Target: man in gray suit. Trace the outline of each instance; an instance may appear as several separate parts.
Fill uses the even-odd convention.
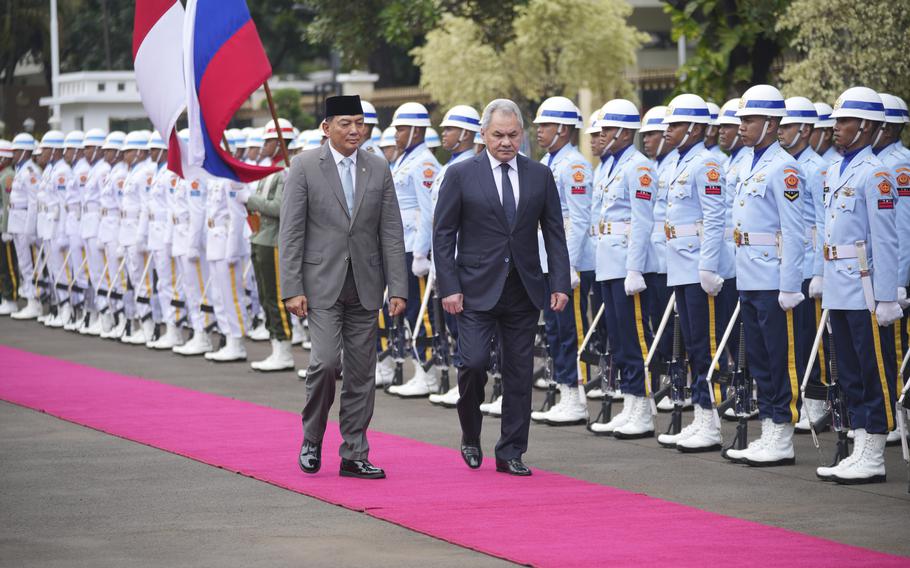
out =
[[[403,313],[408,290],[402,223],[391,172],[384,159],[360,149],[360,127],[364,118],[358,95],[331,97],[326,100],[326,120],[322,126],[329,140],[319,148],[303,152],[291,161],[280,214],[279,256],[282,294],[287,309],[299,317],[308,317],[312,345],[307,380],[307,401],[303,411],[304,438],[299,457],[300,468],[307,473],[317,473],[321,464],[321,447],[329,411],[334,400],[336,380],[343,374],[340,415],[342,476],[374,479],[386,477],[383,470],[369,463],[366,432],[373,413],[376,354],[377,321],[386,288],[391,316]]]

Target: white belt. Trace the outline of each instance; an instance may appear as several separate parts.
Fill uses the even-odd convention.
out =
[[[79,213],[81,210],[81,206],[79,205],[66,205],[66,211],[70,213]]]
[[[600,226],[600,235],[619,235],[628,236],[631,231],[631,224],[626,222],[607,222],[601,221]]]
[[[667,240],[684,237],[697,236],[701,237],[702,233],[702,227],[701,223],[680,225],[673,225],[668,222],[664,222],[664,230]]]
[[[87,203],[82,206],[83,213],[95,212],[100,210],[100,206],[96,203]]]
[[[853,259],[858,257],[855,244],[836,245],[832,245],[825,243],[823,250],[825,260]]]
[[[113,208],[115,209],[110,209],[101,207],[101,215],[105,217],[119,218],[120,214],[119,209]]]
[[[779,242],[777,233],[744,232],[734,229],[733,234],[733,238],[736,246],[777,246]]]
[[[120,215],[122,219],[139,219],[141,213],[137,212],[133,212],[121,211]]]
[[[734,230],[735,229],[727,227],[729,228],[725,228],[724,236],[724,240],[727,241],[733,241],[734,237]]]

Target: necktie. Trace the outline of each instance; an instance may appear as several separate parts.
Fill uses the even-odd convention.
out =
[[[501,163],[501,171],[502,203],[507,222],[510,228],[514,226],[514,222],[516,214],[516,204],[512,185],[509,176],[509,171],[510,167],[508,163]]]
[[[351,169],[353,165],[351,158],[344,158],[341,162],[343,172],[341,177],[342,185],[348,209],[349,215],[352,215],[354,200],[354,187]]]

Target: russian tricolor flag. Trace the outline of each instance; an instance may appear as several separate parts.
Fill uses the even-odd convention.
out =
[[[185,107],[186,93],[183,66],[183,45],[184,9],[179,0],[137,0],[134,17],[133,54],[137,85],[144,106],[154,127],[169,143],[168,168],[182,175],[181,154],[174,126]]]
[[[223,133],[235,112],[251,94],[263,84],[271,74],[271,67],[246,4],[245,0],[187,0],[183,40],[184,50],[183,70],[186,80],[186,99],[190,136],[186,159],[188,164],[201,167],[213,176],[231,179],[246,183],[255,181],[281,169],[273,167],[267,168],[249,165],[233,158],[222,146]]]

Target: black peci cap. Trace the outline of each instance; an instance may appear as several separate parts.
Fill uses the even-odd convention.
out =
[[[338,96],[332,96],[325,99],[325,118],[336,116],[349,115],[363,115],[363,111],[359,95],[342,95]]]

